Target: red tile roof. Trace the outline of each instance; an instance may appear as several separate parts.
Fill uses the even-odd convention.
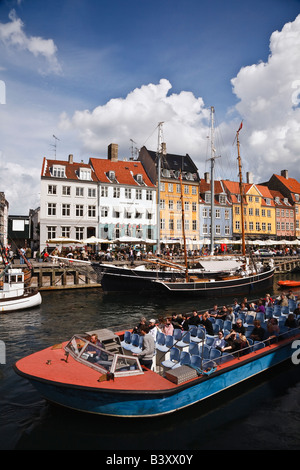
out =
[[[82,162],[80,163],[72,162],[74,163],[69,163],[69,161],[57,160],[50,160],[45,157],[44,156],[41,175],[43,177],[52,177],[51,168],[55,165],[59,165],[65,167],[65,174],[66,179],[71,180],[75,180],[84,181],[79,179],[78,174],[79,176],[79,169],[82,168],[87,169],[91,169],[91,175],[92,181],[96,182],[97,178],[93,170],[90,165]]]
[[[91,158],[90,161],[91,165],[94,170],[97,177],[100,182],[105,183],[110,183],[110,179],[108,177],[108,171],[114,171],[116,179],[119,184],[138,186],[142,186],[136,180],[136,174],[141,174],[143,177],[143,181],[145,185],[152,188],[155,187],[147,175],[141,162],[137,161],[112,161],[108,159]]]

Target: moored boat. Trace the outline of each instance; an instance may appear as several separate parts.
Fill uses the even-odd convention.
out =
[[[281,287],[288,287],[286,288],[295,287],[299,287],[300,285],[300,281],[292,280],[283,280],[278,282],[277,284]]]
[[[38,290],[34,288],[26,286],[25,272],[20,268],[11,268],[7,266],[4,271],[4,277],[0,293],[0,312],[9,312],[31,308],[35,307],[41,304],[42,300],[41,296]]]
[[[16,373],[25,378],[39,391],[44,398],[52,403],[83,412],[119,417],[153,417],[171,413],[212,397],[227,389],[247,380],[286,360],[291,360],[295,349],[299,342],[300,334],[299,327],[291,330],[282,328],[282,334],[272,341],[268,340],[254,343],[234,354],[224,354],[208,346],[208,338],[204,335],[198,346],[198,353],[189,353],[189,343],[185,344],[188,350],[181,349],[174,343],[167,352],[161,351],[156,342],[156,352],[154,364],[151,370],[141,366],[137,357],[132,355],[133,349],[133,338],[126,340],[123,333],[114,333],[109,330],[99,330],[74,335],[69,341],[49,347],[17,361],[14,367]],[[102,345],[96,346],[90,342],[91,336],[95,333]],[[178,352],[177,361],[172,360],[175,348]],[[171,355],[167,360],[166,354]]]

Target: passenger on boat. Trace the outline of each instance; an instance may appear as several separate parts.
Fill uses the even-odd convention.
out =
[[[268,335],[267,340],[271,340],[273,342],[279,335],[280,331],[277,318],[272,317],[272,318],[269,319],[267,323],[267,332],[269,336]]]
[[[261,341],[264,339],[265,333],[265,329],[261,327],[261,324],[259,320],[254,320],[254,327],[250,336],[250,338],[254,341]]]
[[[218,334],[218,337],[214,339],[214,340],[211,347],[214,348],[221,350],[222,350],[222,348],[226,347],[226,343],[227,344],[224,337],[223,331],[220,330]]]
[[[232,330],[231,331],[225,338],[227,345],[221,349],[222,352],[231,351],[231,352],[235,352],[239,350],[241,346],[241,345],[238,339],[239,338],[237,335],[236,331]]]
[[[158,329],[156,325],[156,320],[154,319],[150,319],[149,324],[149,332],[153,337],[153,338],[156,343],[156,340]]]
[[[244,326],[243,325],[242,319],[238,318],[235,324],[233,324],[232,329],[237,333],[245,335],[246,330]]]
[[[108,355],[101,349],[104,349],[104,345],[99,341],[97,334],[92,334],[90,338],[90,343],[85,350],[89,355],[88,361],[91,362],[96,362],[107,361],[108,359]]]
[[[300,302],[298,302],[297,305],[296,309],[294,311],[294,315],[298,317],[299,315],[300,317]]]
[[[227,317],[228,311],[227,307],[224,304],[221,309],[217,315],[216,318],[220,319],[224,321],[225,321]]]
[[[293,314],[289,314],[285,322],[284,326],[285,326],[289,328],[296,328],[297,326],[297,322],[295,318],[295,315]]]
[[[210,316],[216,318],[219,313],[218,305],[216,304],[214,304],[212,309],[209,312],[209,314]]]
[[[245,303],[243,301],[240,306],[239,314],[240,313],[248,313],[249,309],[247,308]]]
[[[276,303],[281,306],[288,306],[288,300],[285,294],[282,293],[276,300],[278,301]]]
[[[227,306],[227,314],[225,319],[230,321],[233,322],[235,321],[235,312],[234,314],[233,309],[230,305],[228,308]]]
[[[287,293],[287,298],[292,300],[296,300],[296,296],[293,294],[292,290],[289,290],[288,295]]]
[[[172,324],[174,329],[182,329],[182,316],[178,314],[174,313],[172,315]]]
[[[137,334],[141,334],[141,329],[147,322],[146,318],[145,317],[141,317],[139,324],[135,327],[133,329],[133,333]]]
[[[257,306],[255,311],[257,312],[261,312],[265,314],[265,308],[263,304],[263,299],[259,299],[257,305]]]
[[[168,316],[165,320],[162,328],[162,332],[166,335],[171,335],[172,337],[174,330],[174,328],[172,324],[172,317]]]
[[[274,306],[273,305],[274,301],[271,297],[270,294],[266,294],[265,298],[263,300],[265,308],[266,307]]]
[[[192,315],[189,319],[188,321],[189,325],[191,325],[198,326],[200,323],[200,318],[198,314],[197,310],[193,310]]]
[[[200,324],[204,326],[205,329],[207,334],[211,336],[214,336],[214,332],[212,324],[210,320],[209,319],[209,313],[207,310],[205,313],[204,312],[200,321]]]
[[[239,304],[237,299],[234,299],[233,306],[233,310],[235,313],[239,311],[241,307],[240,308],[240,304]]]
[[[188,318],[186,314],[182,314],[181,317],[182,315],[182,321],[181,325],[183,330],[186,331],[190,330],[189,329],[189,325]]]
[[[143,337],[143,345],[142,352],[138,353],[133,353],[134,356],[138,356],[138,357],[140,364],[148,368],[149,369],[151,369],[153,361],[153,357],[155,353],[155,345],[153,337],[150,333],[149,330],[149,326],[145,325],[141,327],[141,334]]]
[[[247,297],[244,297],[243,302],[245,306],[249,311],[250,308],[250,304],[248,302]]]

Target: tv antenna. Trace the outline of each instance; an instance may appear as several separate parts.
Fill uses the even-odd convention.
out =
[[[54,143],[55,142],[52,146],[54,147],[55,158],[56,160],[56,155],[57,141],[60,141],[59,137],[58,139],[53,133],[53,138],[55,139]]]
[[[134,152],[135,152],[137,156],[138,150],[138,149],[136,146],[135,149],[133,144],[138,144],[132,139],[130,139],[131,143],[132,143],[131,146],[131,159],[134,160]]]

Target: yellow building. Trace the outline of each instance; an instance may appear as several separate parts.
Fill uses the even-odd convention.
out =
[[[160,201],[160,239],[162,243],[177,242],[183,243],[182,209],[181,206],[181,194],[180,173],[182,176],[182,185],[184,209],[184,226],[187,245],[191,247],[199,241],[199,182],[200,180],[197,169],[189,155],[177,155],[166,153],[161,157],[160,191],[159,195]],[[157,153],[149,150],[144,147],[140,151],[139,158],[152,182],[157,186],[158,180],[157,170],[158,164]]]
[[[275,239],[276,235],[276,212],[274,200],[268,188],[265,186],[254,184],[244,183],[243,188],[244,202],[243,200],[244,221],[245,235],[246,239]],[[225,187],[232,204],[233,239],[239,239],[242,235],[241,201],[239,183],[237,182],[223,181]]]

